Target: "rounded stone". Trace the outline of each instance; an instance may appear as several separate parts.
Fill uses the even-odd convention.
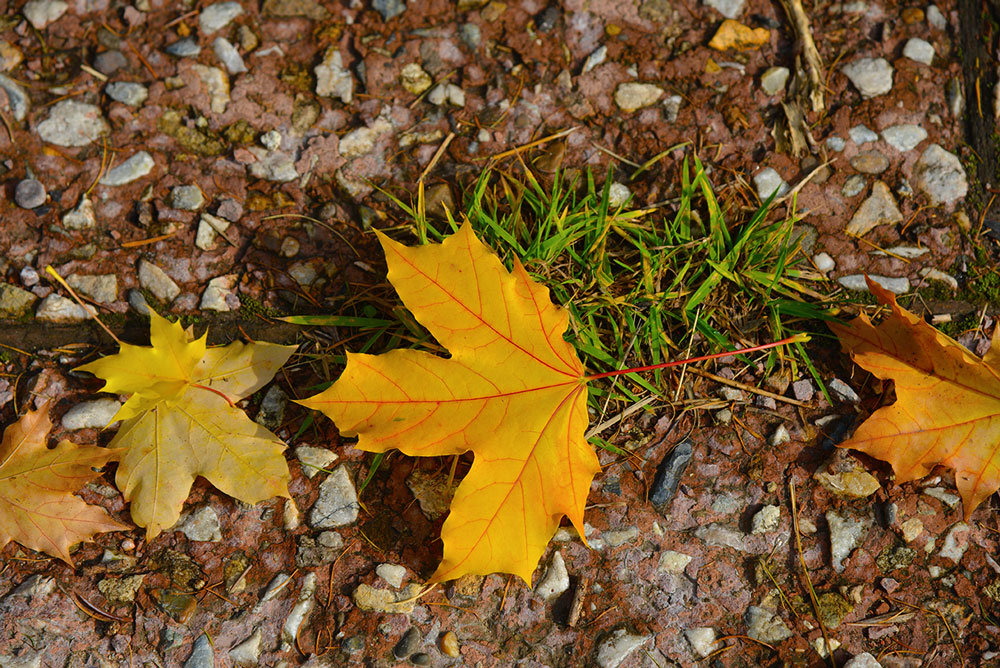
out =
[[[888,169],[889,165],[889,161],[887,157],[881,153],[875,150],[862,152],[851,159],[850,163],[853,168],[859,172],[867,174],[880,174]]]
[[[17,184],[14,195],[15,203],[19,206],[26,209],[33,209],[38,207],[45,203],[46,199],[46,190],[43,184],[35,179],[24,179]]]

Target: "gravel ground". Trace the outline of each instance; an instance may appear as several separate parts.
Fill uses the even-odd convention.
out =
[[[299,330],[254,317],[272,307],[286,313],[332,305],[350,283],[374,283],[381,257],[367,228],[395,209],[377,188],[408,199],[420,174],[441,193],[475,178],[487,157],[569,128],[562,165],[620,179],[666,148],[686,142],[627,185],[638,206],[675,197],[681,159],[694,149],[710,168],[720,199],[739,207],[794,188],[805,254],[834,290],[861,290],[865,271],[906,299],[942,321],[975,313],[988,328],[996,306],[968,298],[966,271],[977,256],[960,231],[994,231],[990,184],[977,178],[982,125],[992,126],[993,91],[965,70],[959,7],[869,0],[817,4],[807,12],[824,66],[818,88],[809,88],[792,25],[779,4],[752,0],[403,1],[170,3],[163,0],[35,0],[7,4],[0,27],[0,173],[2,180],[0,343],[11,347],[0,382],[4,416],[11,419],[28,392],[56,398],[63,431],[76,442],[108,442],[99,430],[114,407],[96,400],[99,383],[68,373],[101,340],[85,309],[61,297],[43,270],[50,264],[116,328],[140,338],[145,307],[212,323],[214,341],[248,336],[293,342]],[[884,465],[834,448],[881,394],[843,359],[819,351],[822,373],[835,390],[831,406],[808,380],[771,383],[791,404],[698,382],[691,390],[717,399],[714,411],[671,415],[669,410],[629,420],[615,439],[635,454],[625,459],[603,451],[588,510],[590,550],[569,530],[558,533],[532,586],[505,576],[465,578],[413,598],[441,554],[436,539],[446,498],[447,465],[392,456],[357,501],[371,459],[341,443],[327,420],[294,439],[304,414],[284,401],[311,382],[300,369],[248,408],[288,442],[292,498],[244,507],[198,480],[178,526],[147,543],[141,531],[107,534],[75,551],[75,569],[10,544],[3,551],[0,578],[0,666],[298,666],[387,665],[558,666],[824,665],[827,652],[802,573],[790,511],[792,485],[799,505],[802,549],[838,666],[993,665],[999,658],[1000,570],[995,499],[964,521],[950,472],[900,488]],[[107,474],[80,495],[125,520],[128,510]],[[985,341],[972,330],[960,340],[981,355]],[[984,20],[980,38],[987,48],[997,40]],[[766,380],[725,366],[748,384]]]

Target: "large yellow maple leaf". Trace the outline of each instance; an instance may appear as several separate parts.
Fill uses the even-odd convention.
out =
[[[276,496],[288,497],[289,472],[283,455],[284,443],[264,427],[250,420],[234,403],[263,387],[294,351],[295,347],[260,342],[247,344],[236,342],[223,347],[207,348],[205,335],[195,341],[191,332],[151,311],[151,347],[121,344],[119,352],[79,367],[105,380],[104,392],[131,395],[111,421],[124,420],[110,446],[125,450],[115,478],[118,487],[130,503],[134,523],[147,529],[148,539],[175,524],[196,476],[204,477],[224,493],[250,504]]]
[[[59,558],[72,566],[69,548],[78,542],[90,540],[95,534],[129,528],[111,518],[103,508],[87,504],[73,493],[100,474],[94,471],[118,455],[116,451],[95,446],[79,445],[63,440],[50,450],[45,440],[51,428],[47,406],[36,411],[30,411],[5,430],[0,447],[0,548],[12,540],[24,546]]]
[[[585,500],[600,463],[584,435],[588,422],[584,369],[573,347],[562,337],[568,326],[568,314],[552,303],[547,288],[533,281],[517,261],[511,274],[466,224],[442,243],[410,248],[379,235],[386,256],[389,279],[410,311],[451,354],[450,359],[413,350],[395,350],[383,355],[349,354],[345,371],[329,389],[301,403],[329,415],[345,436],[359,436],[358,448],[379,453],[395,448],[410,456],[438,456],[474,452],[474,464],[457,489],[442,530],[443,560],[431,579],[439,582],[468,574],[513,573],[530,582],[531,575],[564,514],[582,535]]]
[[[891,307],[891,311],[876,327],[864,313],[846,325],[831,324],[845,351],[851,354],[856,363],[879,378],[894,381],[896,402],[875,411],[841,447],[859,450],[891,464],[899,484],[926,476],[938,464],[954,469],[966,520],[978,505],[1000,488],[1000,327],[995,328],[991,347],[983,359],[974,356],[963,346],[897,304],[894,295],[870,280],[868,286],[881,302]]]

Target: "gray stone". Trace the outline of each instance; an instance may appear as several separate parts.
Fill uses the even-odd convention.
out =
[[[859,124],[849,129],[848,133],[850,138],[855,144],[859,146],[866,143],[874,142],[878,140],[878,134],[868,128],[864,124]]]
[[[204,205],[204,197],[200,188],[195,185],[180,185],[172,188],[170,194],[170,207],[183,210],[198,210]]]
[[[196,234],[195,243],[196,247],[204,251],[209,251],[214,248],[218,235],[225,233],[231,223],[227,220],[207,213],[202,213],[199,222]]]
[[[428,102],[437,106],[444,106],[446,103],[456,107],[464,107],[465,101],[465,95],[463,90],[455,84],[446,82],[434,87],[428,94],[426,98]]]
[[[213,50],[216,56],[226,69],[230,75],[243,73],[248,71],[241,56],[235,47],[226,39],[222,37],[217,37],[213,42]]]
[[[65,213],[61,221],[64,228],[68,230],[82,230],[95,228],[96,222],[96,215],[92,201],[85,195],[83,195],[77,207]]]
[[[22,285],[29,288],[35,285],[39,282],[39,276],[37,270],[29,265],[27,265],[20,270],[19,275]]]
[[[314,596],[316,588],[317,578],[315,572],[309,572],[302,579],[302,584],[294,606],[286,618],[282,628],[282,640],[289,645],[295,641],[302,626],[314,607]]]
[[[609,187],[608,202],[609,208],[616,209],[627,203],[632,194],[629,188],[624,184],[616,182]]]
[[[180,293],[180,289],[174,281],[159,267],[141,258],[138,267],[138,277],[140,286],[152,293],[160,302],[168,303],[174,300]]]
[[[66,12],[69,6],[67,3],[61,0],[29,0],[22,9],[22,13],[35,29],[40,30],[44,29],[47,25],[56,21]]]
[[[345,465],[340,465],[320,484],[319,497],[311,509],[309,520],[310,525],[314,528],[335,528],[352,524],[357,520],[359,508],[355,486]]]
[[[244,10],[239,2],[233,1],[211,4],[202,9],[199,15],[199,28],[202,35],[208,35],[222,28],[238,16],[242,14]]]
[[[87,428],[103,429],[109,426],[113,418],[122,405],[117,399],[103,398],[77,404],[68,410],[64,415],[61,422],[63,428],[69,431]]]
[[[601,537],[602,542],[609,547],[616,547],[635,540],[639,534],[638,527],[632,526],[624,529],[614,530],[610,530],[602,532]]]
[[[685,636],[697,656],[701,658],[705,658],[721,647],[716,640],[716,633],[714,629],[710,627],[697,627],[684,630]]]
[[[921,142],[927,138],[928,134],[921,126],[913,124],[901,124],[886,128],[882,132],[883,139],[892,147],[901,152],[906,152],[912,150]]]
[[[407,569],[403,566],[395,564],[383,563],[376,566],[376,574],[391,586],[396,588],[400,588]]]
[[[799,401],[806,402],[811,401],[815,393],[815,388],[811,380],[806,379],[802,379],[792,383],[792,390],[794,398]]]
[[[871,521],[843,517],[832,511],[827,511],[825,515],[830,529],[831,553],[832,566],[837,573],[842,573],[845,569],[844,561],[861,541]]]
[[[192,652],[183,665],[183,668],[214,668],[215,664],[213,647],[207,635],[201,634],[194,643]]]
[[[202,296],[199,304],[199,308],[206,311],[227,312],[234,310],[233,306],[239,307],[239,299],[233,292],[237,277],[233,275],[225,275],[211,279]]]
[[[858,90],[864,98],[875,97],[889,92],[893,84],[893,67],[883,58],[861,58],[841,67],[841,70]]]
[[[220,68],[196,64],[192,67],[209,96],[209,105],[212,112],[218,114],[224,113],[230,100],[229,80],[227,74]]]
[[[65,279],[74,290],[100,304],[109,304],[115,302],[118,297],[118,289],[117,278],[115,274],[97,275],[90,275],[72,274]]]
[[[275,182],[288,182],[297,179],[299,175],[295,167],[295,161],[293,156],[283,151],[268,151],[264,148],[250,147],[250,152],[254,154],[257,160],[249,165],[249,170],[254,177]]]
[[[828,386],[838,399],[852,403],[858,403],[861,399],[852,388],[843,381],[837,378],[835,378],[828,383]]]
[[[53,105],[47,118],[37,125],[37,132],[43,141],[65,147],[76,147],[87,146],[103,134],[109,133],[109,126],[102,116],[101,111],[97,106],[80,102],[74,99],[66,99]]]
[[[661,555],[657,567],[658,572],[672,573],[676,575],[684,572],[688,564],[692,561],[693,557],[683,553],[671,550],[666,550]]]
[[[9,77],[0,73],[0,88],[6,93],[13,117],[18,122],[23,121],[27,113],[30,103],[29,98],[20,85]]]
[[[382,17],[384,21],[388,21],[395,17],[404,13],[406,9],[406,3],[402,0],[372,0],[372,6]]]
[[[666,123],[674,123],[677,119],[680,108],[683,102],[683,98],[679,95],[672,95],[666,97],[663,102]]]
[[[84,308],[71,299],[53,293],[43,299],[36,312],[36,318],[43,321],[55,323],[72,323],[84,321],[96,314],[96,310],[89,306]]]
[[[741,14],[744,8],[745,0],[702,0],[705,5],[714,9],[727,19],[737,19]]]
[[[94,60],[93,65],[96,70],[107,76],[110,76],[119,70],[128,67],[129,63],[127,59],[122,52],[116,49],[112,49],[104,52],[97,55]]]
[[[619,108],[628,113],[656,104],[665,95],[662,88],[653,84],[630,82],[619,84],[616,89],[614,96],[615,101]]]
[[[301,465],[301,469],[304,475],[308,478],[312,478],[319,473],[329,467],[339,457],[332,450],[325,448],[302,445],[295,448],[294,452]]]
[[[607,45],[602,45],[589,54],[582,67],[581,73],[585,73],[589,72],[599,65],[604,62],[607,56]]]
[[[847,234],[855,236],[863,236],[876,227],[885,224],[896,224],[902,222],[904,219],[888,186],[883,181],[876,181],[873,186],[871,195],[860,205],[845,229]]]
[[[856,173],[847,178],[841,192],[846,197],[853,197],[858,195],[865,189],[867,181],[865,177]]]
[[[781,617],[770,610],[756,606],[749,606],[744,615],[744,620],[747,625],[747,635],[756,640],[769,644],[775,644],[783,641],[794,634]]]
[[[481,29],[478,24],[469,22],[459,26],[458,33],[463,43],[471,50],[476,50],[481,43],[482,39]]]
[[[936,281],[945,283],[953,290],[958,290],[959,284],[955,277],[935,267],[923,267],[918,271],[921,277],[928,281]]]
[[[843,151],[846,146],[846,142],[843,138],[836,136],[831,136],[826,139],[826,145],[828,149],[832,151],[837,152]]]
[[[186,37],[170,44],[164,47],[164,51],[170,55],[177,57],[196,57],[200,54],[201,48],[193,37]]]
[[[257,423],[273,431],[278,429],[283,421],[288,400],[288,396],[281,387],[276,384],[272,384],[268,389],[262,400],[261,405],[255,420]]]
[[[813,256],[812,260],[817,269],[818,270],[825,273],[833,270],[836,266],[836,264],[832,257],[827,252],[822,252]]]
[[[937,144],[931,144],[923,153],[914,168],[914,184],[935,203],[950,204],[964,197],[968,190],[968,181],[964,170],[958,157],[944,149]]]
[[[18,182],[15,188],[14,197],[15,203],[22,208],[27,209],[33,209],[40,206],[45,203],[47,196],[46,190],[43,184],[39,181],[29,177]]]
[[[959,522],[952,527],[945,536],[944,544],[938,554],[939,557],[948,559],[958,564],[969,547],[968,535],[970,531],[969,525],[964,522]]]
[[[775,193],[775,198],[779,198],[785,195],[790,190],[789,186],[776,170],[770,167],[766,167],[755,174],[753,180],[756,187],[758,196],[761,201],[764,201]]]
[[[148,89],[142,84],[130,82],[111,82],[105,88],[105,93],[114,100],[135,107],[141,106],[148,96]]]
[[[261,134],[260,141],[263,146],[270,151],[276,151],[280,149],[282,141],[282,137],[279,131],[273,129]]]
[[[934,47],[928,42],[920,38],[910,38],[906,43],[903,50],[903,56],[912,60],[930,66],[936,53]]]
[[[888,277],[877,275],[869,275],[870,279],[885,289],[898,295],[906,293],[910,291],[910,285],[909,280],[905,277]],[[849,290],[858,291],[868,291],[868,287],[865,279],[865,274],[852,274],[837,278],[838,283]]]
[[[126,605],[134,602],[135,596],[144,579],[145,575],[139,574],[130,576],[107,578],[102,579],[98,583],[98,589],[108,602],[113,606]],[[0,659],[0,666],[7,667]]]
[[[240,666],[254,666],[258,665],[261,651],[262,635],[262,631],[260,627],[257,627],[249,638],[240,643],[229,650],[229,656],[235,665]]]
[[[562,556],[559,551],[555,551],[545,572],[535,588],[535,593],[545,600],[550,601],[558,597],[563,593],[568,590],[570,583],[569,576]]]
[[[874,656],[868,652],[864,652],[853,657],[845,663],[843,664],[843,668],[882,668],[882,664],[878,662]]]
[[[226,198],[221,200],[216,211],[218,216],[232,222],[238,222],[243,214],[243,207],[237,200],[230,198]]]
[[[596,662],[600,668],[617,668],[630,654],[653,638],[651,635],[643,636],[629,634],[624,628],[619,628],[601,641],[597,649]]]
[[[946,85],[946,96],[949,111],[954,118],[961,118],[963,114],[965,106],[964,94],[961,81],[958,77],[952,77]]]
[[[420,647],[422,640],[419,630],[412,625],[403,635],[394,647],[393,652],[394,657],[399,660],[403,660],[407,659],[417,651]]]
[[[674,498],[681,480],[693,454],[692,442],[687,439],[677,444],[661,463],[654,479],[649,499],[653,505],[665,511],[667,506]]]
[[[875,150],[864,151],[859,153],[850,160],[850,165],[857,171],[862,173],[875,175],[880,174],[888,169],[890,163],[888,158],[879,151]]]
[[[780,525],[780,507],[773,505],[766,505],[754,515],[751,521],[751,534],[755,535],[767,533],[777,530]]]
[[[193,511],[180,520],[174,529],[185,534],[189,540],[205,542],[218,542],[222,540],[219,517],[216,511],[210,505],[206,505]]]
[[[948,21],[938,7],[932,4],[927,7],[926,12],[926,18],[930,26],[940,31],[945,31],[948,26]]]
[[[352,75],[343,65],[342,57],[337,46],[331,46],[326,51],[322,63],[314,68],[316,79],[316,94],[323,97],[337,97],[345,104],[349,104],[353,97],[354,83]]]
[[[155,165],[155,161],[147,151],[137,151],[124,162],[110,170],[100,180],[100,184],[107,186],[121,186],[132,182],[149,174]]]
[[[0,315],[12,317],[20,317],[26,315],[31,309],[37,299],[36,295],[16,286],[6,283],[0,283]]]
[[[0,654],[0,668],[42,668],[42,661],[44,654],[40,651],[36,651],[25,648],[19,654]]]
[[[695,536],[710,546],[719,547],[728,547],[741,552],[747,551],[744,535],[740,532],[729,528],[719,523],[713,523],[708,525],[700,525],[695,531]]]
[[[784,90],[785,86],[790,75],[790,70],[785,67],[771,67],[762,74],[760,81],[761,89],[768,95],[774,95]]]

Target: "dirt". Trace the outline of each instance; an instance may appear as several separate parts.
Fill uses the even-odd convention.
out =
[[[6,5],[0,33],[0,66],[31,98],[24,120],[1,92],[0,173],[3,183],[0,269],[5,282],[44,298],[59,288],[44,273],[115,275],[118,295],[98,311],[124,340],[144,343],[144,321],[129,304],[139,298],[224,342],[240,338],[299,343],[308,355],[352,334],[348,328],[303,328],[273,319],[279,314],[338,312],[364,298],[384,312],[395,304],[370,227],[394,228],[409,241],[406,217],[385,193],[409,202],[421,175],[443,203],[473,182],[490,157],[572,127],[563,144],[522,151],[502,164],[586,170],[628,184],[636,206],[667,204],[677,195],[681,160],[695,152],[709,166],[718,199],[734,214],[758,207],[753,175],[771,166],[793,187],[827,162],[798,192],[793,211],[817,231],[813,253],[826,252],[837,262],[829,277],[865,272],[910,280],[905,305],[986,322],[984,293],[964,282],[995,260],[992,175],[993,69],[977,70],[996,50],[996,11],[964,0],[940,3],[946,29],[932,26],[928,6],[900,2],[830,3],[806,8],[823,63],[824,112],[812,110],[806,97],[762,91],[760,77],[771,66],[795,67],[796,37],[780,4],[749,0],[737,20],[770,30],[768,42],[755,50],[719,52],[707,46],[724,16],[695,0],[425,1],[387,20],[367,2],[241,1],[243,12],[212,35],[198,28],[208,3],[76,1],[56,20],[37,29],[23,19],[24,3]],[[816,649],[822,637],[803,563],[839,664],[868,651],[884,666],[991,665],[1000,655],[1000,574],[996,498],[980,506],[965,527],[950,471],[898,487],[884,463],[835,450],[846,429],[886,400],[883,388],[822,342],[814,350],[822,377],[845,379],[862,397],[860,404],[813,397],[804,408],[745,395],[704,411],[639,413],[608,437],[632,454],[603,452],[586,513],[593,550],[567,532],[552,543],[535,580],[560,551],[571,586],[554,600],[544,600],[525,582],[503,575],[464,579],[431,590],[396,614],[364,609],[355,596],[361,585],[389,591],[394,606],[440,559],[440,505],[451,462],[390,456],[363,490],[360,520],[325,535],[307,522],[325,472],[309,478],[292,449],[303,444],[332,448],[360,488],[373,460],[341,440],[332,424],[290,404],[276,432],[289,444],[290,490],[302,521],[290,529],[284,499],[245,507],[198,480],[185,509],[212,508],[220,519],[221,542],[197,541],[169,530],[147,543],[141,530],[102,535],[74,551],[75,568],[10,543],[0,553],[0,666],[185,666],[235,665],[230,650],[261,632],[256,666],[406,665],[392,651],[411,625],[421,632],[413,664],[487,666],[619,665],[603,657],[618,631],[638,642],[620,666],[828,666]],[[53,421],[77,402],[97,396],[98,383],[70,369],[114,346],[93,323],[52,324],[27,316],[3,321],[4,419],[8,424],[36,393],[58,397]],[[933,142],[958,155],[971,185],[969,196],[938,206],[915,187],[915,163]],[[39,125],[63,98],[97,105],[111,130],[82,148],[41,141]],[[843,231],[877,178],[889,185],[903,218],[857,239]],[[894,68],[891,92],[864,100],[839,67],[863,56],[884,57]],[[657,509],[648,500],[660,463],[685,436],[695,447],[674,499]],[[200,66],[222,67],[212,48],[217,36],[234,43],[249,71],[228,76],[228,103],[214,105]],[[400,70],[411,62],[461,90],[465,104],[438,106],[400,84]],[[337,361],[303,358],[275,380],[294,399],[337,375]],[[848,131],[860,123],[877,132],[898,124],[918,124],[929,134],[914,150],[897,151],[883,140],[856,146]],[[338,52],[354,84],[352,100],[317,95],[317,67],[331,48]],[[856,469],[873,472],[881,487],[864,499],[838,495],[816,478]],[[128,506],[115,489],[113,465],[79,496],[127,522]],[[832,564],[829,513],[866,526],[839,569]],[[141,149],[156,163],[150,172],[121,187],[96,184],[100,176]],[[889,164],[856,195],[843,194],[857,154],[875,149]],[[620,83],[657,84],[664,93],[654,104],[627,114],[614,101]],[[749,638],[747,618],[755,605],[781,617],[790,635],[769,642]],[[775,143],[787,130],[781,101],[800,107],[809,136],[798,156]],[[175,299],[158,299],[137,278],[141,258],[162,268],[180,289]],[[207,312],[200,301],[210,278],[234,276],[230,312]],[[233,223],[208,251],[194,245],[202,211]],[[15,187],[30,174],[46,186],[47,201],[30,211],[15,204]],[[146,85],[148,96],[138,107],[110,99],[102,79]],[[62,219],[88,192],[96,208],[94,229],[68,230]],[[710,626],[721,641],[709,659],[699,655],[683,631]],[[171,188],[196,184],[205,200],[197,211],[172,208]],[[935,46],[930,66],[903,56],[906,41],[918,36]],[[923,282],[924,267],[956,275],[958,292]],[[202,49],[196,57],[169,56],[163,48],[190,35]],[[773,528],[753,534],[754,516],[771,504],[781,509]],[[279,182],[254,171],[281,158],[294,175]],[[953,115],[945,91],[953,79],[965,93],[964,113]],[[872,252],[901,244],[929,250],[911,260]],[[284,628],[305,588],[306,619],[291,636]],[[691,395],[717,399],[719,385],[689,377]],[[399,589],[375,573],[385,562],[405,567]],[[65,434],[74,441],[107,443],[112,434],[91,429]],[[119,50],[123,67],[102,76],[97,57]],[[800,513],[801,556],[790,514],[793,486]],[[763,383],[763,374],[732,367],[742,383]],[[634,179],[635,166],[682,143]],[[445,632],[457,635],[458,658],[443,652]],[[604,61],[584,73],[584,62],[603,45]],[[788,428],[789,442],[770,445],[778,425]],[[975,347],[983,331],[969,330],[964,341]],[[830,149],[829,137],[844,139],[843,151]],[[368,127],[370,147],[352,132]],[[245,403],[256,416],[262,394]]]

